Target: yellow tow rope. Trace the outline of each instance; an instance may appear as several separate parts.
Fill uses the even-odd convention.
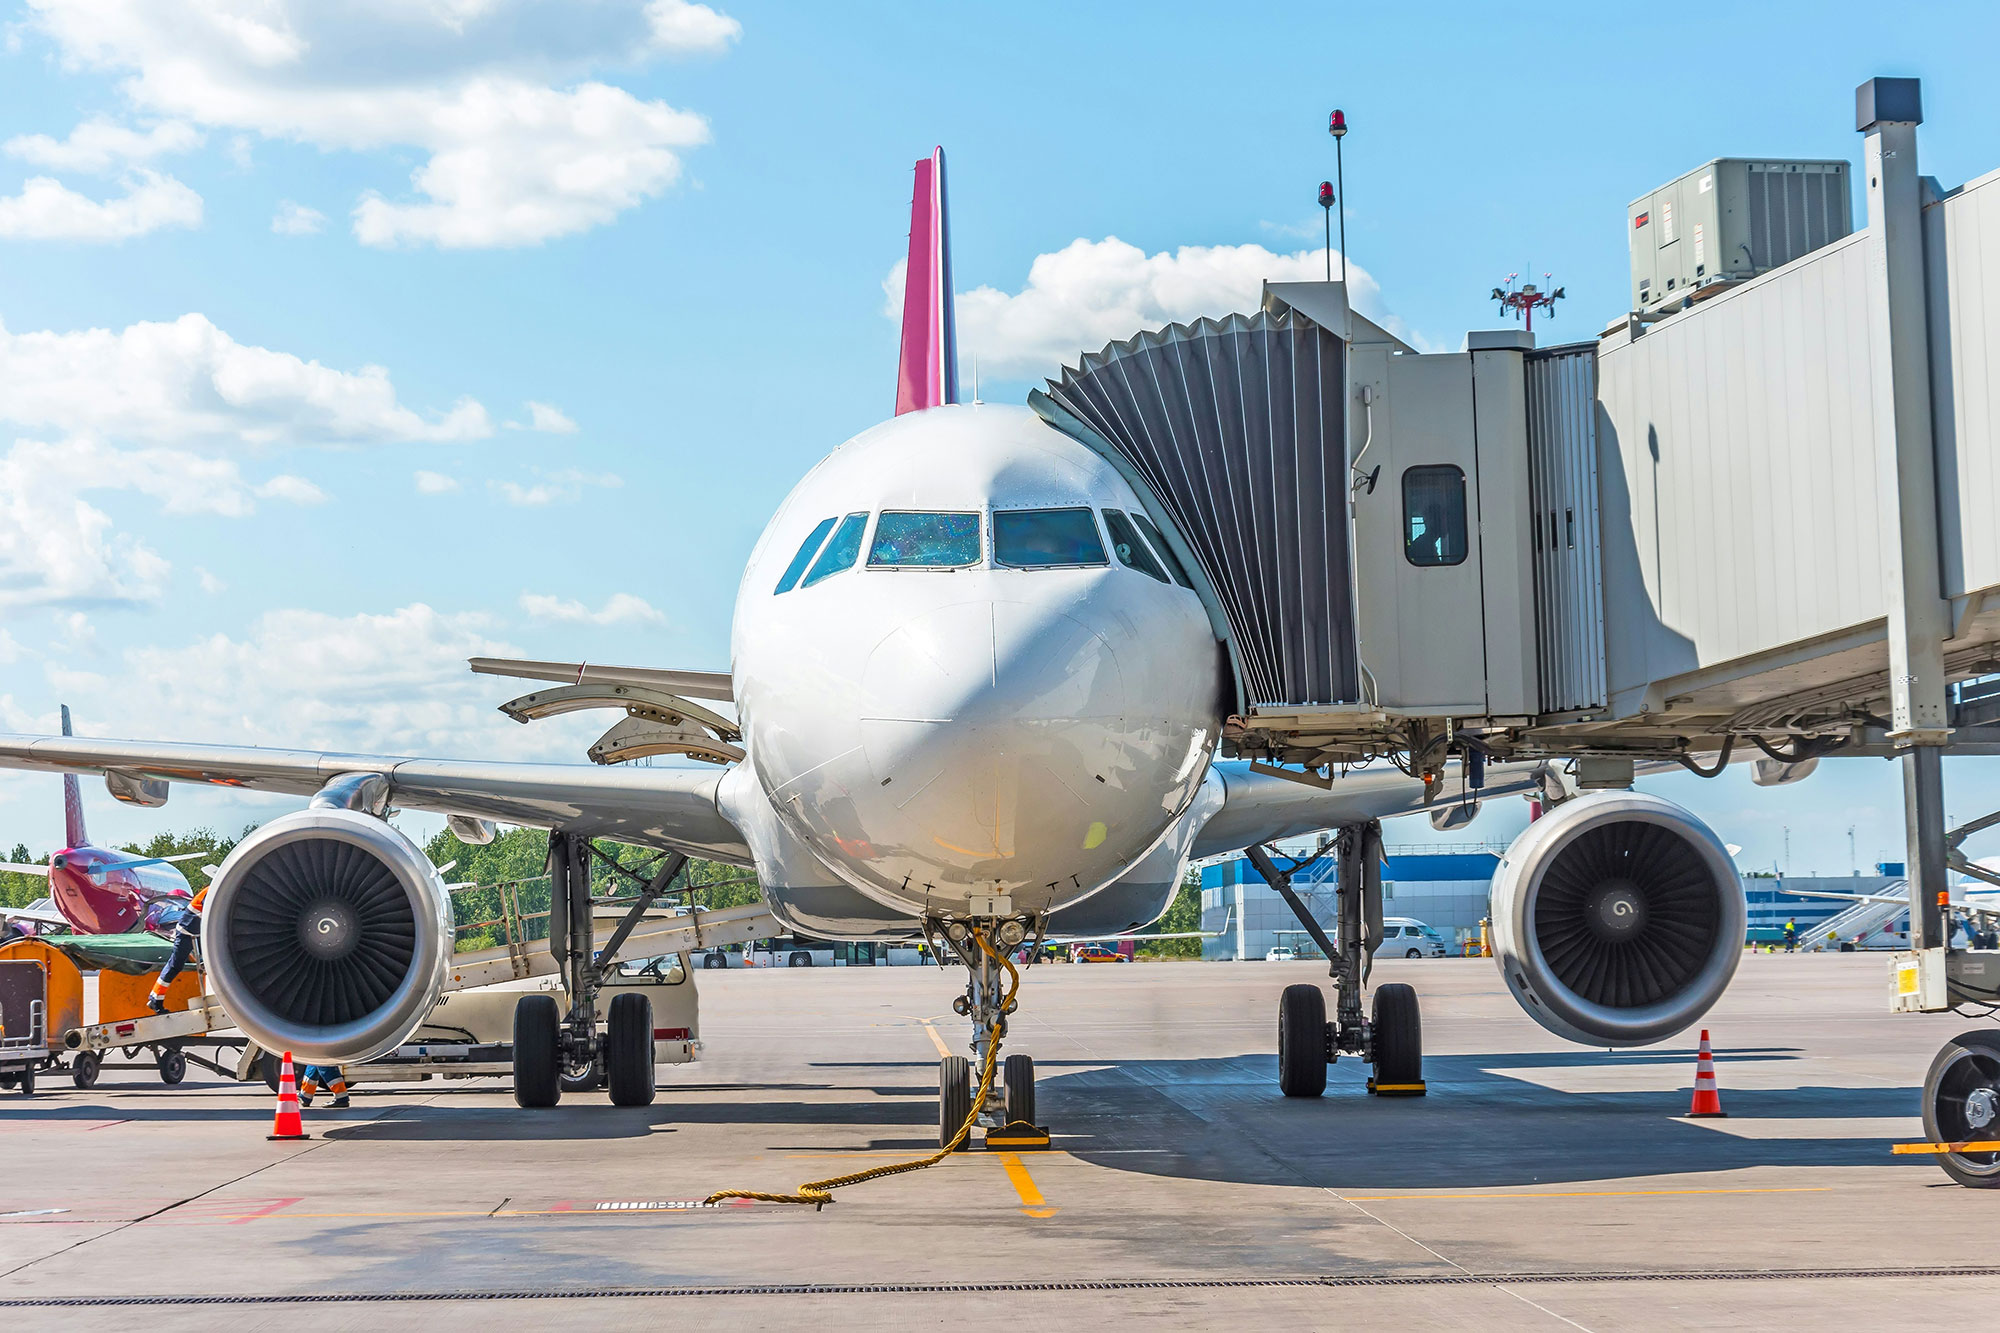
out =
[[[801,1184],[795,1194],[783,1194],[736,1190],[717,1191],[703,1201],[711,1205],[728,1199],[814,1205],[816,1210],[833,1201],[833,1189],[930,1167],[946,1159],[965,1141],[983,1108],[993,1080],[1001,1039],[998,1019],[990,1029],[980,1085],[974,1095],[970,1113],[951,1140],[935,1153],[916,1160],[876,1167],[854,1173]],[[982,932],[974,931],[973,938],[985,955],[996,960],[1009,976],[1009,983],[999,1009],[1002,1016],[1012,1011],[1020,980],[1018,971],[1006,957],[993,949]]]

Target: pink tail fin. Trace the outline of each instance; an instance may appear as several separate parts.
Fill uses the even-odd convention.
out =
[[[896,415],[958,401],[954,304],[951,280],[944,156],[941,146],[928,158],[916,162],[900,351]]]
[[[63,779],[65,815],[65,848],[87,845],[87,841],[79,780],[76,774],[65,774]],[[65,704],[61,709],[62,735],[67,736],[73,735],[69,708]]]

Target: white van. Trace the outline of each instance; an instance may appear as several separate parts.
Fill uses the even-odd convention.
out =
[[[1441,934],[1429,925],[1412,918],[1385,917],[1383,924],[1383,941],[1376,951],[1377,956],[1416,958],[1448,956],[1449,950]]]

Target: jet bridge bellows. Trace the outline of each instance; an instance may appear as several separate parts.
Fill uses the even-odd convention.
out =
[[[1138,474],[1188,547],[1227,624],[1241,689],[1249,706],[1324,705],[1352,701],[1358,695],[1348,527],[1345,505],[1345,348],[1341,339],[1295,310],[1280,308],[1150,331],[1090,354],[1031,399],[1044,416]]]

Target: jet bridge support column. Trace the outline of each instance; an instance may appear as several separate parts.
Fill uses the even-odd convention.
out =
[[[1940,562],[1935,451],[1931,421],[1928,325],[1916,128],[1922,119],[1919,80],[1877,77],[1857,88],[1856,130],[1863,133],[1868,215],[1870,325],[1887,335],[1870,338],[1878,464],[1887,538],[1888,639],[1892,717],[1890,737],[1903,754],[1912,948],[1922,954],[1947,947],[1949,925],[1942,907],[1947,891],[1941,756],[1948,733],[1942,648],[1949,629]]]

